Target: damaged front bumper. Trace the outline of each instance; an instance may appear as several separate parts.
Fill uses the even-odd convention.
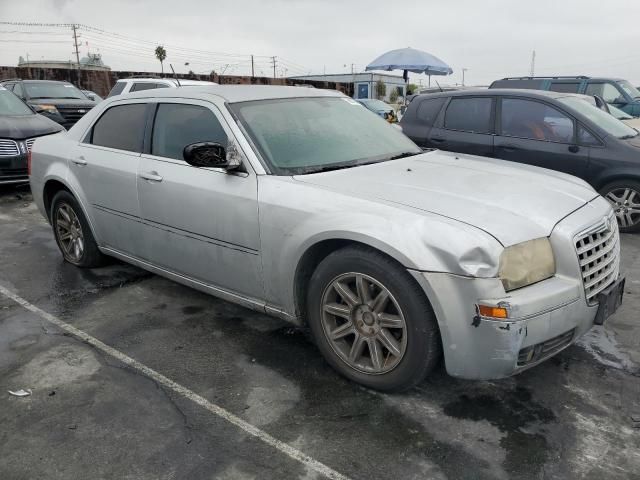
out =
[[[581,281],[558,275],[533,285],[506,294],[498,278],[473,278],[444,273],[412,272],[431,297],[439,300],[433,305],[440,328],[447,372],[452,376],[470,379],[494,379],[509,376],[540,363],[570,345],[591,328],[598,308],[587,305],[582,294],[583,287]],[[497,319],[479,316],[476,304],[505,307],[509,313],[509,319]]]

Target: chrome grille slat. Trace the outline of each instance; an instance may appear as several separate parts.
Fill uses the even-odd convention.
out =
[[[13,140],[7,139],[0,139],[0,156],[15,156],[20,154],[17,143]]]
[[[612,215],[574,240],[587,301],[591,305],[597,304],[597,296],[617,279],[619,272],[620,246],[618,225],[615,216]]]
[[[32,139],[27,139],[25,143],[26,143],[27,148],[29,152],[31,151],[33,144],[34,143],[36,139],[34,138],[30,138]]]

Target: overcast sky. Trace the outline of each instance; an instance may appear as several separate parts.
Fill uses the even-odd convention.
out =
[[[536,51],[536,75],[600,75],[626,78],[636,85],[640,84],[640,34],[640,0],[540,0],[526,2],[511,0],[382,1],[372,0],[73,0],[0,0],[0,21],[59,23],[80,23],[127,37],[122,38],[83,31],[81,53],[100,52],[106,64],[115,69],[160,71],[153,53],[155,43],[166,45],[167,59],[180,71],[208,72],[212,69],[233,74],[247,74],[250,70],[250,54],[256,55],[256,74],[273,75],[268,56],[276,56],[277,74],[332,73],[350,72],[352,63],[359,72],[373,59],[388,50],[409,46],[430,52],[450,65],[455,74],[438,80],[444,83],[461,82],[462,67],[467,69],[466,84],[483,85],[499,77],[529,74],[532,50]],[[33,28],[0,24],[0,65],[16,65],[20,55],[34,59],[70,59],[73,48],[70,29],[51,27]],[[426,83],[426,76],[414,75],[412,80]]]

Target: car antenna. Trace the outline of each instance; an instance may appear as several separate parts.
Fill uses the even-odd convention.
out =
[[[434,79],[434,80],[436,83],[441,93],[442,91],[443,93],[443,89],[442,88],[437,81],[437,80]]]
[[[175,79],[178,85],[179,88],[181,85],[179,80],[171,63],[170,66],[170,67],[173,73]]]

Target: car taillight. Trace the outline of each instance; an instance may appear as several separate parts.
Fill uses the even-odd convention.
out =
[[[27,169],[29,177],[31,174],[32,153],[30,149],[27,154]]]

